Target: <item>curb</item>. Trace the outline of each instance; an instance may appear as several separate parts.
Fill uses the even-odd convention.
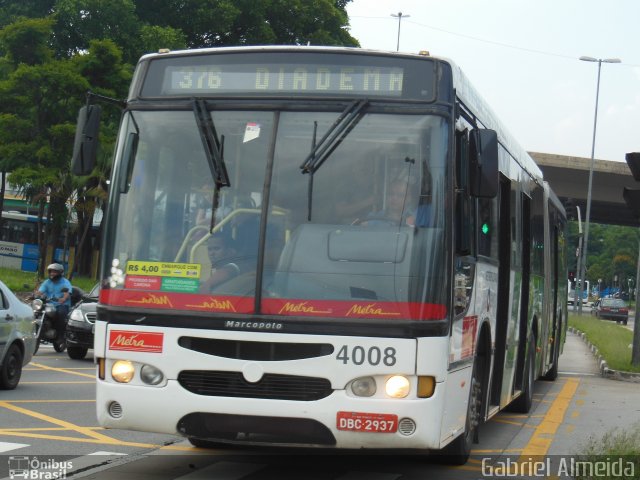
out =
[[[607,363],[599,352],[596,346],[591,343],[587,338],[585,333],[572,327],[568,327],[569,331],[581,337],[584,342],[591,351],[598,362],[600,374],[602,377],[610,379],[635,383],[640,383],[640,373],[620,371],[611,369],[609,368]]]

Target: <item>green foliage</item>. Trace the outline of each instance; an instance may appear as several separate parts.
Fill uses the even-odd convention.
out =
[[[35,18],[45,17],[51,13],[55,0],[3,0],[0,4],[0,28],[5,26],[14,22],[22,17]]]
[[[42,279],[37,276],[36,272],[28,272],[0,267],[0,277],[5,284],[15,293],[26,292],[32,292],[39,284]],[[96,280],[85,276],[81,277],[75,276],[72,281],[72,285],[76,286],[88,293],[91,289],[96,284]]]
[[[633,472],[636,472],[630,476],[624,476],[624,470],[620,472],[623,476],[599,475],[597,478],[604,480],[615,480],[637,478],[637,472],[640,472],[640,423],[636,423],[627,429],[612,429],[608,431],[603,435],[591,435],[589,439],[578,447],[578,452],[576,455],[576,461],[589,463],[602,462],[606,462],[610,464],[621,461],[623,466],[629,466],[628,462],[633,463]],[[578,480],[586,480],[592,478],[588,473],[584,475],[578,474],[575,478]],[[631,468],[627,468],[626,471],[631,474]]]
[[[155,25],[143,25],[140,30],[138,51],[142,54],[156,52],[163,48],[167,48],[171,50],[181,50],[187,47],[186,35],[180,29],[169,27],[163,27]]]
[[[88,50],[92,39],[110,39],[123,50],[125,59],[130,62],[135,61],[137,54],[135,47],[139,24],[135,14],[135,6],[133,0],[57,0],[54,7],[56,22],[54,28],[55,38],[54,43],[59,56],[68,57]]]
[[[590,229],[587,254],[587,271],[586,276],[593,286],[598,286],[598,279],[602,280],[602,288],[609,287],[621,287],[625,292],[628,288],[627,281],[630,277],[635,285],[639,240],[637,228],[610,225],[590,224]],[[577,222],[569,222],[568,241],[569,251],[573,252],[578,244],[578,233]],[[569,271],[576,271],[576,255],[569,255]],[[614,280],[617,275],[618,281]]]
[[[298,45],[305,44],[358,46],[357,42],[348,32],[347,0],[23,0],[19,1],[0,1],[0,141],[0,173],[10,172],[9,181],[44,212],[46,201],[54,227],[60,225],[68,215],[66,206],[70,197],[78,219],[79,235],[92,220],[93,212],[105,201],[112,153],[121,112],[117,106],[105,104],[102,115],[98,164],[92,174],[80,179],[71,177],[69,161],[71,157],[78,109],[84,104],[87,90],[112,98],[126,98],[135,63],[141,55],[162,48],[176,49],[202,47],[271,44]],[[55,230],[46,234],[47,238],[58,238]]]
[[[49,45],[49,40],[52,34],[51,29],[53,23],[52,19],[21,19],[12,24],[6,26],[0,32],[0,41],[6,50],[8,60],[12,62],[16,66],[22,63],[29,65],[33,65],[45,62],[52,57],[52,51]]]
[[[633,340],[633,332],[627,328],[612,321],[599,319],[593,316],[582,315],[584,316],[569,315],[569,325],[580,331],[585,333],[590,342],[597,347],[600,353],[611,369],[628,372],[640,372],[640,367],[631,365],[631,357],[632,351],[631,347]]]

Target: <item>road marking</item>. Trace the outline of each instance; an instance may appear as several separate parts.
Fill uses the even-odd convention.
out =
[[[96,444],[101,444],[114,446],[124,446],[154,449],[162,447],[163,445],[121,441],[107,437],[106,436],[104,441],[90,438],[83,438],[60,436],[21,432],[8,429],[0,429],[0,435],[33,438],[49,440],[63,441],[75,443]]]
[[[91,375],[63,368],[52,367],[45,365],[37,363],[32,362],[31,365],[45,370],[49,370],[64,373],[81,376],[90,378],[95,379],[95,374]]]
[[[0,453],[8,452],[14,450],[30,446],[27,444],[12,443],[6,442],[0,442]]]
[[[266,467],[266,464],[254,464],[222,461],[205,468],[176,478],[176,479],[187,480],[209,480],[213,478],[217,480],[237,480],[242,478]]]
[[[117,444],[121,445],[128,444],[128,442],[120,442],[112,438],[97,432],[89,428],[76,425],[66,421],[59,419],[34,411],[17,406],[5,401],[0,401],[0,408],[4,408],[56,425],[69,429],[99,442],[109,444]],[[70,440],[65,437],[61,437],[33,434],[23,433],[24,436],[36,438],[49,438],[61,440]],[[1,428],[0,434],[11,435],[14,431],[10,429],[5,430]],[[149,444],[138,444],[138,446],[144,445],[146,446]]]
[[[536,428],[536,426],[535,425],[531,425],[523,422],[518,422],[510,420],[497,418],[494,417],[493,420],[497,423],[507,424],[512,425],[523,427],[532,428]]]
[[[80,370],[87,370],[94,371],[95,373],[96,367],[75,367],[73,368],[69,368],[67,369],[71,371]],[[36,372],[42,370],[39,368],[23,368],[22,372],[28,371],[32,371]]]
[[[122,453],[105,451],[97,451],[95,452],[87,455],[92,456],[124,456],[128,455],[126,453]]]
[[[94,403],[97,401],[94,399],[75,399],[51,400],[33,399],[31,400],[28,399],[24,400],[10,400],[9,402],[13,404],[18,403]]]
[[[518,462],[529,461],[531,457],[542,457],[548,452],[555,434],[562,423],[568,408],[580,382],[580,379],[568,378],[558,395],[549,408],[543,419],[536,429],[530,440],[523,450]]]
[[[9,430],[12,432],[33,432],[56,431],[72,431],[68,428],[60,427],[49,427],[33,428],[35,427],[29,428],[19,428],[10,427],[0,430],[0,431]],[[87,429],[96,430],[104,430],[104,427],[82,427]]]
[[[20,382],[20,384],[25,385],[51,384],[95,384],[95,381],[43,381],[37,382],[39,381],[36,381],[32,382]]]

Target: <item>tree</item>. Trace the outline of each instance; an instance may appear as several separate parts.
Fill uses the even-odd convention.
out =
[[[125,60],[134,63],[139,55],[136,47],[140,24],[135,14],[135,5],[133,0],[56,0],[53,10],[53,15],[56,20],[54,27],[54,47],[59,57],[70,57],[79,53],[86,52],[89,48],[91,40],[110,39],[123,50]]]
[[[52,60],[45,47],[46,35],[41,34],[34,37],[40,43],[32,44],[32,48],[41,53],[36,57],[27,57],[32,63],[16,63],[17,59],[24,57],[23,46],[14,39],[26,38],[30,32],[36,31],[42,33],[40,22],[21,20],[4,28],[0,34],[0,39],[8,57],[17,65],[0,84],[0,120],[7,131],[14,133],[11,137],[5,135],[1,139],[2,167],[11,172],[9,181],[20,188],[29,200],[39,203],[43,215],[45,201],[49,203],[48,215],[50,220],[47,224],[48,234],[41,244],[41,271],[46,260],[47,240],[50,248],[54,248],[54,239],[58,238],[67,218],[66,201],[71,191],[69,164],[75,129],[75,117],[88,83],[77,71],[69,60]]]
[[[101,146],[99,159],[95,169],[89,176],[73,178],[73,195],[71,200],[76,216],[78,229],[76,233],[78,239],[74,263],[74,270],[83,271],[82,266],[88,268],[92,259],[90,249],[85,249],[85,243],[89,231],[92,227],[95,213],[97,209],[105,210],[107,195],[107,181],[109,177],[111,164],[110,158],[121,113],[120,109],[108,104],[104,110],[102,121]],[[87,54],[76,56],[73,61],[78,71],[88,80],[92,90],[102,95],[113,98],[124,98],[131,80],[131,66],[123,63],[121,50],[110,40],[91,40]],[[74,272],[70,272],[71,278]]]
[[[332,45],[359,46],[358,42],[347,32],[348,18],[346,11],[346,5],[350,0],[186,0],[136,0],[136,12],[141,21],[150,25],[166,26],[179,29],[186,35],[187,46],[191,48],[204,47],[275,44],[283,45],[305,45],[309,43],[316,45]]]
[[[40,18],[45,17],[51,13],[55,0],[0,0],[0,28],[7,26],[22,17],[31,18]]]
[[[0,31],[0,42],[4,47],[6,51],[6,58],[10,61],[14,68],[23,63],[29,65],[33,65],[43,63],[50,59],[53,53],[48,44],[51,36],[51,30],[53,23],[53,19],[21,19],[12,24],[8,25]]]
[[[357,46],[358,42],[349,34],[346,7],[350,0],[38,0],[0,1],[0,117],[0,174],[11,172],[10,181],[21,189],[30,201],[39,202],[42,215],[47,202],[53,230],[48,238],[54,239],[68,218],[67,204],[72,191],[76,191],[72,202],[78,215],[81,239],[92,219],[92,213],[106,197],[106,179],[109,175],[111,148],[121,113],[114,106],[106,106],[100,131],[103,142],[101,162],[92,174],[84,178],[70,178],[69,165],[78,108],[83,104],[88,89],[109,97],[125,98],[134,64],[142,54],[164,48],[206,47],[269,44],[292,45],[334,45]]]

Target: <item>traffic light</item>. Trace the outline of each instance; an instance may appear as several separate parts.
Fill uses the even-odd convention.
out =
[[[623,192],[623,198],[628,206],[636,217],[640,217],[640,189],[624,187]],[[635,180],[640,182],[640,152],[632,152],[625,155],[625,159]]]

